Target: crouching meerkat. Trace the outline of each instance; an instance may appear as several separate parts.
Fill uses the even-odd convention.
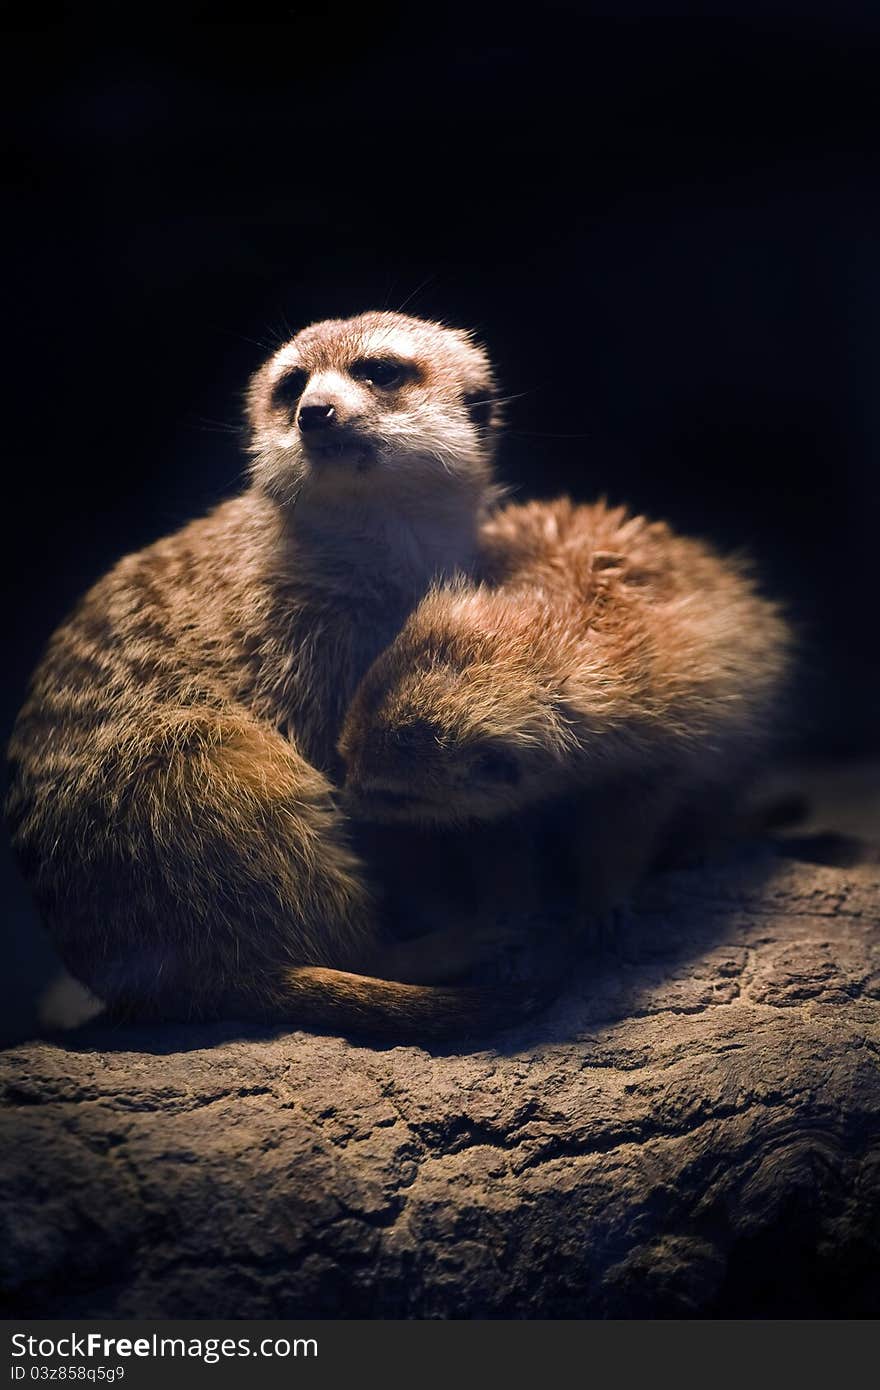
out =
[[[347,803],[355,813],[391,823],[443,826],[507,819],[542,801],[572,796],[585,909],[601,913],[623,901],[655,858],[722,818],[778,731],[781,696],[789,675],[792,636],[779,608],[759,594],[746,562],[722,558],[700,542],[674,534],[668,527],[602,504],[578,507],[566,500],[501,510],[485,529],[485,584],[462,582],[432,589],[369,671],[354,698],[341,737]]]
[[[271,357],[249,385],[250,485],[202,519],[124,559],[92,589],[51,639],[13,732],[8,813],[18,857],[66,966],[118,1015],[148,1017],[252,1016],[312,1025],[428,1035],[488,1025],[515,1000],[429,984],[465,969],[479,941],[383,948],[369,888],[335,798],[336,744],[349,699],[373,659],[391,641],[433,580],[476,570],[480,527],[493,500],[494,382],[488,357],[467,333],[394,313],[376,312],[307,327]]]

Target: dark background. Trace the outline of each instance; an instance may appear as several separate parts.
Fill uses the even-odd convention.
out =
[[[386,305],[479,328],[515,401],[499,469],[524,494],[610,495],[729,545],[748,544],[802,626],[807,658],[794,740],[808,754],[862,759],[880,750],[876,577],[880,515],[880,182],[880,16],[790,14],[771,4],[742,4],[724,19],[616,5],[612,19],[553,2],[523,13],[414,7],[184,6],[166,29],[145,9],[102,16],[88,8],[4,12],[4,89],[9,137],[7,380],[4,739],[42,644],[80,592],[120,555],[152,540],[241,486],[240,397],[247,378],[278,339],[310,320]],[[33,994],[50,967],[22,888],[8,867],[7,1032],[29,1026]]]

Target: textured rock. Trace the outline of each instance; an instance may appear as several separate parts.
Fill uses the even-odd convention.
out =
[[[5,1098],[0,1186],[0,1275],[7,1316],[570,1316],[876,1316],[880,1311],[880,871],[875,864],[840,870],[767,853],[719,868],[657,878],[609,951],[590,960],[549,1013],[477,1050],[430,1052],[408,1046],[376,1050],[336,1038],[218,1026],[146,1031],[92,1026],[57,1045],[42,1042],[16,1048],[0,1059]]]

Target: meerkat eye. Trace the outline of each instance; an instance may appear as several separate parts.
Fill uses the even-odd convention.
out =
[[[397,750],[415,754],[423,753],[427,749],[442,743],[442,735],[440,729],[428,721],[420,719],[396,729],[394,742]]]
[[[368,385],[372,385],[387,389],[400,385],[406,377],[406,365],[393,359],[364,359],[354,363],[350,369],[350,374],[356,379]]]
[[[304,369],[295,368],[284,375],[276,382],[272,390],[271,401],[273,406],[291,409],[295,405],[302,395],[308,382],[308,374]]]
[[[478,779],[495,784],[517,785],[520,781],[521,771],[517,760],[510,754],[498,749],[489,749],[480,754],[471,764],[471,771]]]

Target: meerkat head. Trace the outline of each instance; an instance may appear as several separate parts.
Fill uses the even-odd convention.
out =
[[[376,311],[345,320],[328,320],[305,328],[271,357],[253,378],[247,395],[254,483],[282,504],[309,502],[324,506],[394,502],[405,508],[407,498],[424,511],[448,497],[480,498],[491,486],[495,438],[499,421],[492,368],[485,353],[466,332],[392,312]]]
[[[437,824],[492,819],[566,790],[573,776],[572,759],[578,744],[566,710],[564,673],[552,653],[557,619],[541,596],[510,595],[462,586],[431,590],[394,641],[369,669],[350,707],[338,747],[346,766],[345,796],[351,813],[374,819],[419,821]]]

